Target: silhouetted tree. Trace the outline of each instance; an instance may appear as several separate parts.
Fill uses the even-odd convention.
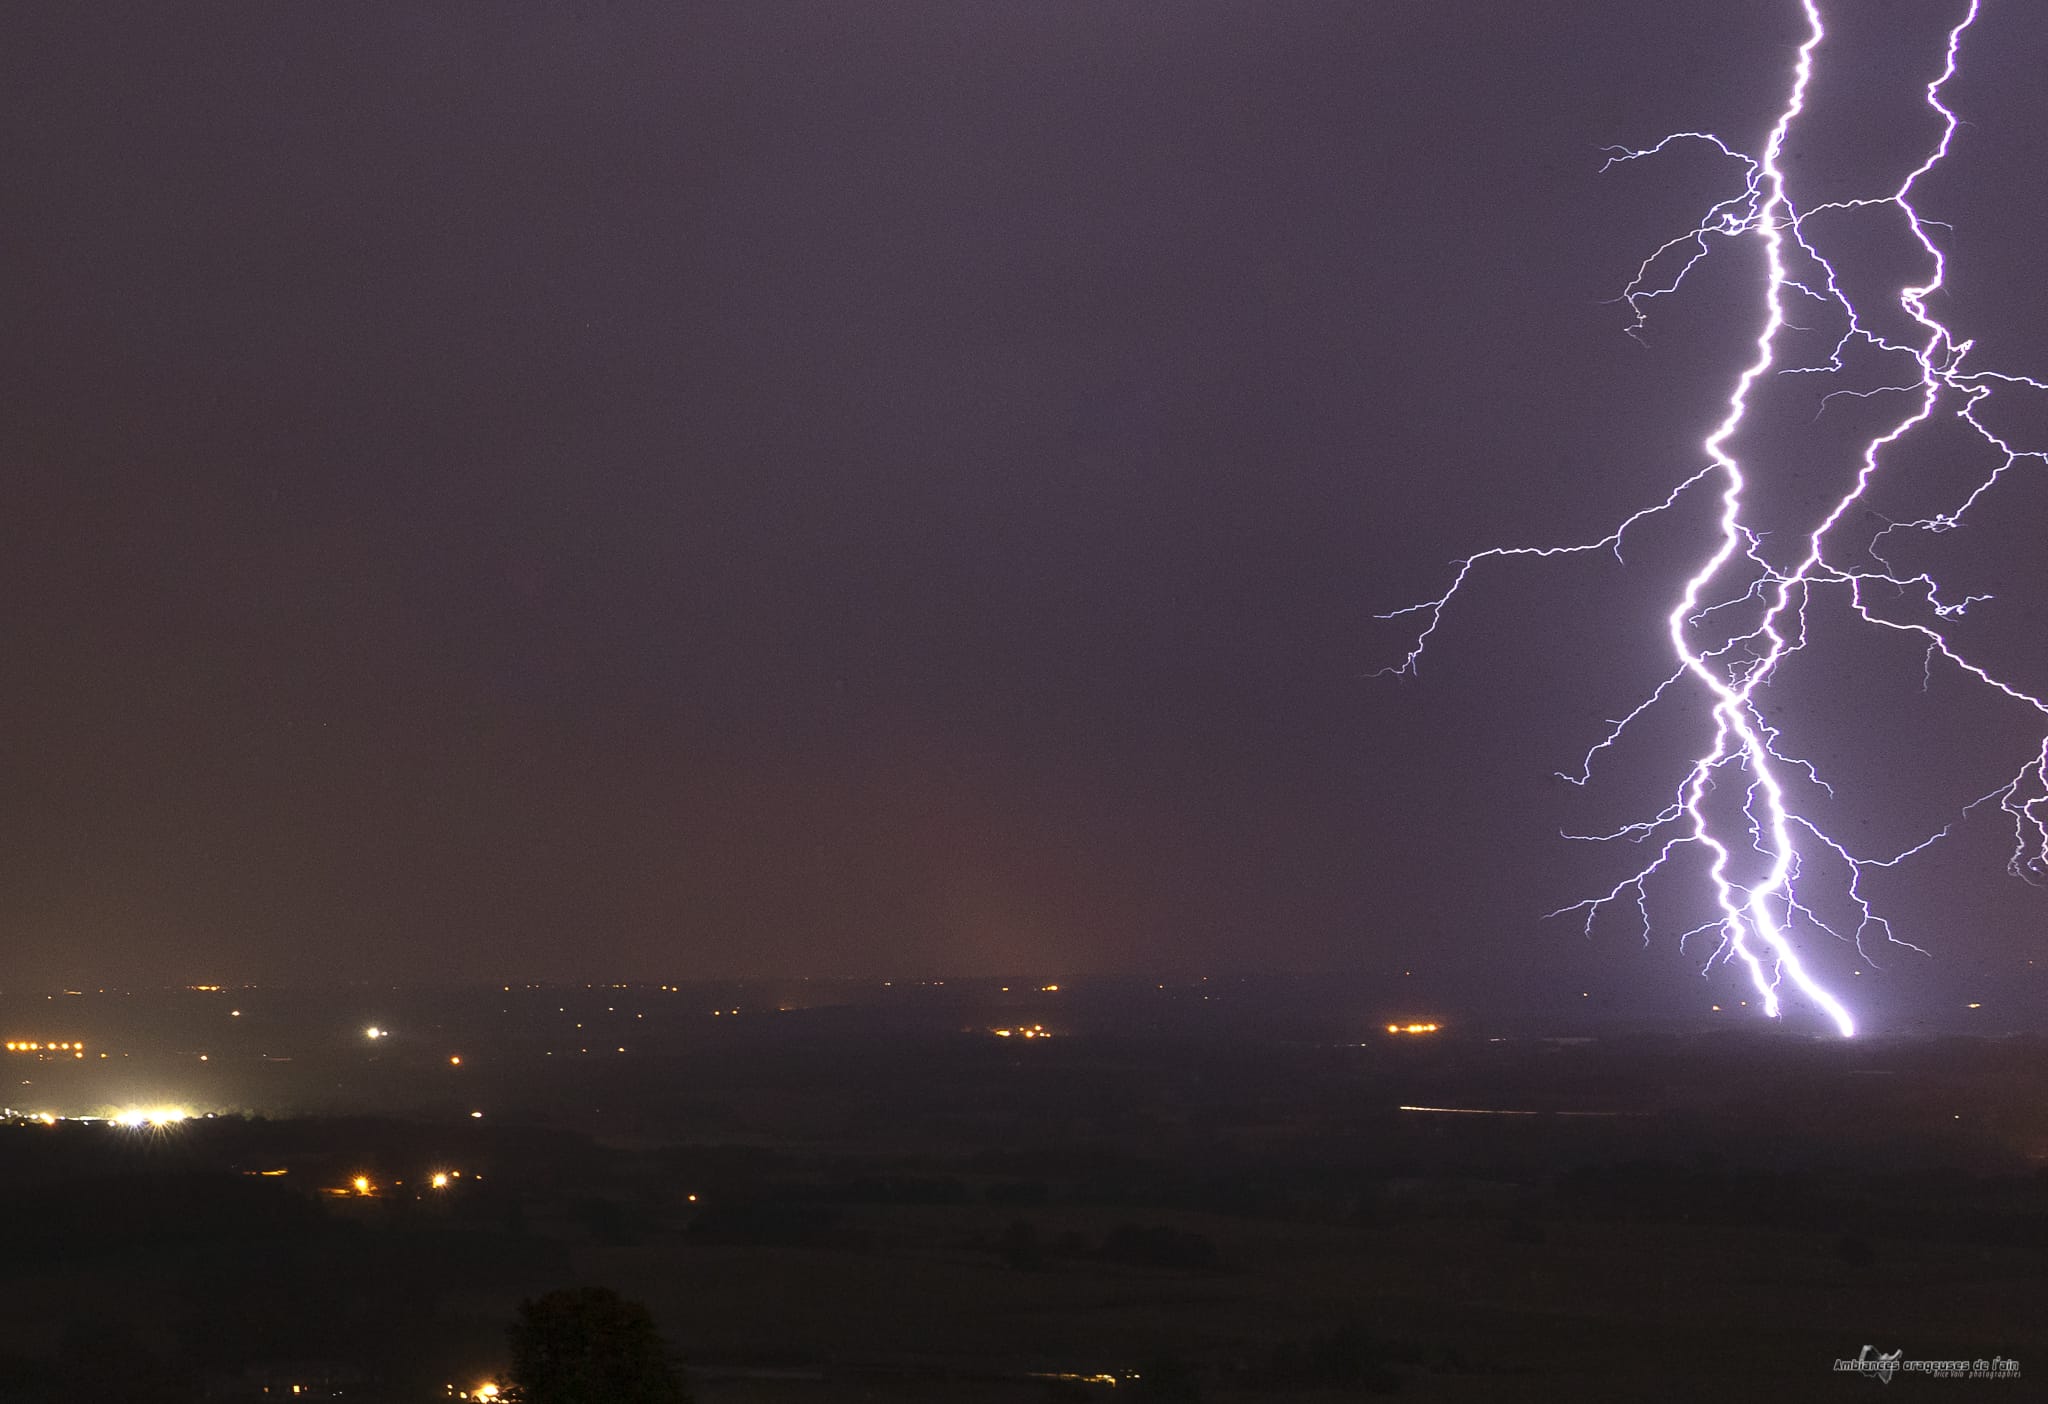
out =
[[[517,1320],[509,1330],[512,1376],[520,1404],[691,1404],[683,1376],[672,1360],[647,1308],[605,1288],[564,1289],[520,1304]]]

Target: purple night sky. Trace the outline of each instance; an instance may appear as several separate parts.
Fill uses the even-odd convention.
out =
[[[1677,773],[1631,762],[1582,794],[1553,778],[1667,670],[1660,628],[1707,509],[1658,523],[1630,561],[1496,569],[1448,614],[1419,679],[1374,679],[1404,639],[1374,614],[1438,593],[1453,559],[1488,545],[1585,540],[1689,475],[1755,328],[1746,254],[1715,261],[1633,341],[1616,297],[1640,260],[1717,197],[1730,172],[1696,153],[1600,174],[1601,148],[1693,128],[1760,143],[1803,28],[1796,4],[908,3],[30,7],[6,21],[0,73],[11,216],[0,234],[0,658],[0,983],[638,978],[1113,970],[1420,969],[1480,1007],[1571,1000],[1692,1015],[1736,991],[1666,942],[1539,916],[1613,882],[1623,859],[1555,839],[1654,811]],[[2048,373],[2047,191],[2038,177],[2048,12],[1990,0],[1947,97],[1967,123],[1922,207],[1954,225],[1944,313],[1989,366]],[[1919,685],[1918,654],[1844,636],[1782,701],[1873,850],[1910,844],[2039,746],[2028,715]],[[1966,997],[2042,1009],[2033,960],[2048,896],[2005,875],[2010,833],[1992,815],[1873,894],[1932,959],[1899,953],[1856,994],[1882,1023]],[[1926,135],[1920,92],[1959,4],[1861,3],[1841,22],[1787,161],[1817,198],[1892,180]],[[1973,636],[2016,677],[2048,689],[2048,485],[2038,471],[1940,551],[1940,568],[2000,596]]]

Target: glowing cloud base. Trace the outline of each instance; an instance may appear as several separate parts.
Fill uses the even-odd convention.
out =
[[[1654,856],[1609,890],[1551,914],[1583,913],[1587,931],[1611,905],[1630,900],[1650,937],[1650,887],[1683,851],[1702,853],[1714,907],[1678,940],[1717,934],[1706,968],[1739,962],[1771,1018],[1793,993],[1849,1037],[1856,1019],[1801,955],[1818,936],[1850,943],[1867,958],[1867,939],[1910,948],[1872,908],[1861,887],[1868,870],[1893,867],[1946,836],[1969,811],[1994,802],[2013,826],[2010,873],[2034,883],[2048,873],[2048,739],[2033,749],[2004,783],[1967,804],[1954,821],[1902,852],[1881,857],[1858,856],[1800,810],[1799,795],[1833,791],[1810,762],[1787,753],[1765,707],[1766,689],[1807,647],[1809,607],[1840,607],[1867,626],[1904,635],[1925,653],[1925,677],[1942,668],[2048,718],[2048,701],[1996,675],[1955,645],[1944,630],[1987,596],[1951,597],[1930,574],[1904,574],[1887,559],[1894,533],[1945,533],[1960,527],[2023,459],[2048,464],[2048,452],[2014,447],[1980,415],[1990,397],[2048,392],[2043,381],[1973,366],[1970,343],[1941,322],[1932,306],[1947,269],[1935,222],[1915,207],[1915,187],[1948,155],[1960,122],[1943,98],[1981,4],[1973,0],[1931,63],[1924,94],[1938,133],[1919,162],[1891,192],[1801,206],[1782,163],[1789,135],[1802,116],[1829,37],[1819,0],[1800,0],[1808,31],[1793,60],[1786,98],[1757,156],[1709,132],[1676,132],[1645,148],[1611,148],[1609,168],[1701,143],[1742,171],[1742,186],[1645,259],[1622,293],[1639,333],[1656,299],[1676,293],[1694,268],[1721,246],[1749,240],[1762,250],[1754,356],[1733,379],[1722,416],[1703,441],[1704,466],[1597,540],[1554,547],[1495,547],[1460,560],[1443,595],[1378,617],[1420,622],[1404,659],[1383,673],[1414,674],[1447,608],[1481,562],[1610,551],[1619,559],[1629,529],[1699,493],[1718,492],[1717,532],[1664,619],[1673,671],[1589,749],[1571,783],[1588,785],[1596,763],[1651,708],[1689,695],[1705,704],[1710,723],[1664,810],[1610,833],[1566,837],[1644,844]],[[1782,550],[1756,504],[1758,473],[1737,447],[1766,378],[1782,375],[1826,376],[1850,383],[1827,394],[1897,406],[1880,430],[1859,440],[1853,480]],[[1954,418],[1983,444],[1989,466],[1947,510],[1848,542],[1847,523],[1877,516],[1857,509],[1902,439],[1941,415]],[[1893,221],[1916,246],[1923,271],[1883,307],[1851,299],[1830,240],[1856,221]],[[1841,329],[1831,351],[1817,360],[1795,360],[1784,344],[1822,320]],[[1840,875],[1830,901],[1855,922],[1825,920],[1801,883],[1805,873]],[[1852,376],[1851,363],[1884,365],[1887,382],[1865,389]]]

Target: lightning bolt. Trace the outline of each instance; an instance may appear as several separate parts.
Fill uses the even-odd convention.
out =
[[[1610,832],[1565,837],[1646,845],[1648,860],[1612,888],[1550,914],[1583,914],[1586,932],[1613,905],[1630,902],[1651,937],[1650,889],[1684,852],[1702,854],[1714,905],[1678,942],[1712,932],[1719,937],[1702,973],[1728,963],[1745,970],[1768,1017],[1780,1017],[1782,997],[1794,992],[1846,1037],[1857,1029],[1851,1011],[1815,975],[1801,950],[1816,934],[1852,944],[1867,959],[1866,939],[1912,949],[1873,908],[1862,887],[1871,869],[1891,869],[1943,839],[1980,806],[1995,803],[2014,827],[2009,872],[2031,882],[2048,872],[2048,737],[2005,780],[1964,806],[1951,822],[1898,854],[1856,855],[1798,807],[1800,795],[1834,793],[1811,762],[1787,753],[1765,707],[1766,689],[1808,645],[1808,610],[1822,601],[1842,604],[1850,618],[1908,639],[1923,654],[1923,683],[1943,668],[2048,719],[2048,702],[1970,657],[1944,630],[1988,595],[1949,596],[1932,576],[1892,565],[1892,535],[1955,531],[2023,460],[2048,464],[2048,451],[2018,448],[1988,426],[1981,412],[1992,397],[2048,391],[2048,382],[1970,365],[1971,344],[1940,322],[1931,304],[1943,287],[1947,256],[1915,202],[1915,187],[1948,155],[1960,123],[1943,96],[1982,1],[1970,0],[1923,92],[1940,136],[1891,193],[1800,206],[1783,167],[1787,138],[1803,115],[1828,36],[1820,0],[1798,0],[1808,29],[1794,56],[1786,98],[1756,156],[1710,132],[1676,132],[1645,148],[1610,147],[1605,168],[1649,159],[1678,146],[1705,146],[1740,172],[1740,187],[1644,260],[1621,294],[1639,338],[1656,300],[1678,293],[1691,271],[1721,247],[1746,241],[1761,248],[1761,313],[1751,358],[1732,382],[1722,416],[1702,442],[1705,465],[1598,539],[1568,545],[1491,547],[1456,562],[1449,587],[1436,598],[1377,616],[1419,624],[1404,658],[1381,673],[1413,676],[1449,607],[1476,570],[1496,562],[1610,552],[1620,560],[1624,538],[1637,524],[1704,492],[1718,491],[1717,535],[1664,618],[1673,671],[1588,750],[1577,772],[1560,777],[1584,787],[1605,753],[1647,712],[1687,696],[1706,705],[1706,733],[1661,812]],[[1829,390],[1820,411],[1839,396],[1898,405],[1884,429],[1862,440],[1853,479],[1780,554],[1752,489],[1760,474],[1738,449],[1761,389],[1775,376],[1851,377],[1864,365],[1884,366],[1885,384]],[[1903,440],[1940,416],[1953,417],[1989,450],[1990,468],[1952,508],[1917,520],[1892,522],[1850,550],[1843,527]],[[1886,305],[1857,305],[1830,259],[1831,233],[1881,220],[1895,221],[1913,243],[1925,272]],[[1793,323],[1791,307],[1829,319],[1840,329],[1824,355],[1800,361],[1785,344],[1811,330]],[[1833,901],[1856,922],[1831,924],[1804,894],[1808,869],[1843,874]]]

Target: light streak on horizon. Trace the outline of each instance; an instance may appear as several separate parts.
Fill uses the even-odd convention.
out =
[[[1399,1104],[1395,1110],[1406,1113],[1487,1116],[1585,1118],[1611,1118],[1639,1117],[1647,1114],[1640,1112],[1608,1110],[1547,1110],[1511,1108],[1453,1107],[1444,1106]]]
[[[1940,322],[1928,304],[1945,285],[1946,255],[1914,201],[1915,186],[1948,155],[1960,121],[1942,97],[1983,0],[1969,0],[1923,93],[1940,135],[1890,194],[1797,205],[1782,162],[1788,136],[1802,116],[1828,34],[1819,0],[1798,0],[1808,28],[1795,53],[1785,100],[1756,156],[1707,131],[1675,132],[1644,148],[1611,147],[1605,169],[1700,143],[1742,168],[1742,190],[1710,206],[1696,226],[1657,247],[1622,290],[1638,336],[1655,299],[1672,295],[1718,244],[1753,238],[1762,250],[1761,315],[1752,357],[1732,382],[1722,415],[1701,444],[1706,461],[1658,502],[1632,513],[1599,539],[1557,547],[1492,547],[1457,561],[1449,587],[1435,599],[1378,616],[1422,621],[1403,660],[1382,673],[1413,675],[1449,604],[1481,562],[1621,551],[1627,532],[1711,482],[1720,492],[1715,539],[1664,618],[1673,671],[1587,751],[1570,784],[1588,786],[1596,763],[1646,711],[1696,686],[1711,718],[1710,732],[1661,812],[1609,832],[1565,837],[1653,845],[1654,857],[1611,889],[1550,914],[1583,913],[1587,932],[1608,907],[1631,897],[1647,940],[1651,930],[1649,885],[1683,849],[1704,853],[1715,913],[1677,939],[1716,931],[1719,941],[1704,967],[1739,961],[1774,1019],[1787,983],[1846,1037],[1856,1032],[1853,1015],[1810,969],[1794,934],[1801,925],[1863,949],[1866,936],[1919,952],[1874,911],[1861,886],[1870,868],[1892,868],[1951,834],[1961,820],[1994,799],[2015,828],[2009,872],[2032,883],[2048,873],[2048,738],[2005,781],[1969,802],[1947,825],[1893,856],[1858,856],[1798,809],[1791,786],[1835,793],[1809,761],[1784,753],[1760,693],[1808,641],[1807,608],[1822,591],[1841,598],[1854,619],[1908,637],[1921,652],[1923,682],[1940,665],[2048,718],[2048,700],[1998,676],[1958,648],[1942,629],[1990,596],[1948,597],[1930,574],[1901,572],[1880,549],[1895,531],[1940,534],[1955,529],[2022,459],[2048,465],[2048,451],[2017,448],[1984,422],[1979,409],[1997,392],[2048,391],[2048,382],[1967,365],[1972,345]],[[1777,375],[1846,375],[1851,352],[1889,364],[1894,383],[1831,390],[1820,400],[1904,398],[1902,408],[1883,431],[1859,438],[1854,480],[1803,533],[1797,562],[1772,562],[1750,488],[1757,469],[1737,452],[1760,384]],[[1831,553],[1831,535],[1866,495],[1889,450],[1940,412],[1957,419],[1989,449],[1996,464],[1949,511],[1887,525],[1858,547],[1876,566],[1866,570]],[[1853,301],[1822,247],[1829,222],[1895,212],[1927,272],[1896,291],[1899,331],[1878,330],[1879,307]],[[1795,298],[1840,321],[1832,351],[1812,363],[1792,361],[1782,345]],[[1826,855],[1846,874],[1838,895],[1855,918],[1853,930],[1839,931],[1806,901],[1799,886],[1808,860]],[[1899,617],[1876,603],[1883,594],[1924,606],[1924,617]],[[1711,802],[1721,782],[1739,788],[1740,805]]]

